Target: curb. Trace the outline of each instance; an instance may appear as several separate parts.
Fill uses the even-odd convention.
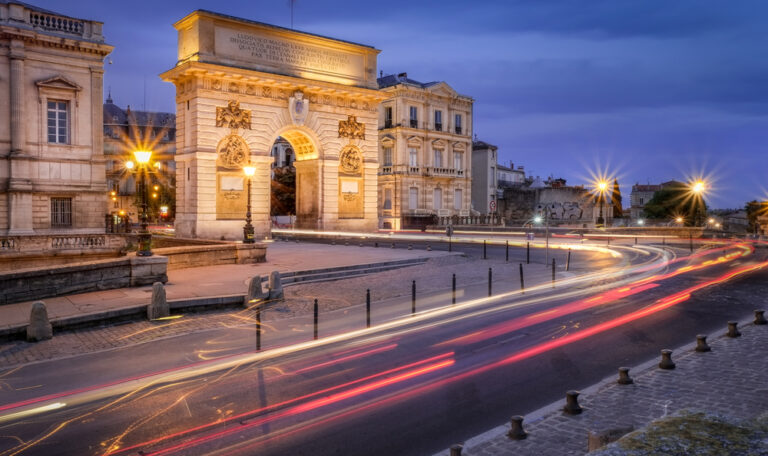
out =
[[[489,441],[501,436],[505,436],[510,431],[510,424],[507,423],[496,427],[470,438],[463,442],[464,449],[471,450],[485,442]],[[538,422],[555,412],[561,411],[565,400],[561,398],[536,410],[524,415],[526,425]],[[617,374],[612,374],[589,386],[579,390],[581,398],[595,393],[602,387],[616,382]],[[633,378],[639,377],[650,369],[658,370],[659,357],[657,356],[648,361],[629,368]],[[676,360],[682,354],[693,352],[697,342],[693,342],[673,348],[673,353],[677,353]],[[707,340],[711,342],[725,336],[725,329],[707,334]],[[738,322],[738,327],[744,327],[748,325],[753,325],[754,318],[749,318]],[[446,456],[450,454],[450,447],[433,454],[433,456]],[[637,430],[646,428],[651,422],[647,422]]]

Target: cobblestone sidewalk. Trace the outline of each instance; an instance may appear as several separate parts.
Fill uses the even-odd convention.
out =
[[[743,336],[736,338],[725,337],[726,328],[708,337],[712,351],[704,353],[695,352],[692,345],[679,348],[672,355],[677,368],[665,371],[658,367],[660,358],[629,371],[635,383],[628,385],[618,385],[615,378],[607,379],[583,391],[578,399],[584,413],[577,415],[567,415],[562,412],[565,401],[565,391],[562,401],[543,408],[526,416],[522,426],[528,434],[525,440],[513,440],[505,436],[511,425],[501,426],[471,439],[464,444],[461,456],[524,455],[547,456],[582,455],[587,453],[588,433],[630,426],[635,429],[642,428],[654,420],[682,410],[716,413],[739,419],[751,419],[768,410],[768,367],[765,349],[768,345],[768,325],[756,325],[749,323],[740,328]],[[510,415],[519,412],[510,409]]]

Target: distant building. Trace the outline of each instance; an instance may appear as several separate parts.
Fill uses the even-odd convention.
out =
[[[501,189],[512,186],[516,186],[525,184],[526,178],[523,166],[514,167],[514,163],[510,162],[510,166],[508,167],[498,164],[496,165],[497,179],[497,186]]]
[[[653,197],[656,192],[663,189],[678,186],[682,186],[685,184],[673,180],[659,184],[637,184],[633,185],[630,195],[630,215],[631,219],[639,219],[644,217],[643,213],[645,206]]]
[[[489,214],[492,201],[495,206],[498,198],[497,191],[499,186],[498,182],[497,163],[498,157],[497,153],[498,147],[483,141],[475,140],[472,145],[472,209],[481,214]]]
[[[379,133],[379,158],[378,195],[380,228],[397,229],[421,226],[438,217],[469,216],[473,161],[468,156],[471,151],[473,98],[459,94],[445,82],[422,83],[409,78],[406,73],[382,76],[378,80],[380,91],[389,97],[380,104]]]
[[[125,110],[114,104],[110,94],[103,106],[104,156],[106,160],[106,175],[108,191],[103,194],[108,203],[108,213],[116,217],[125,217],[134,222],[138,222],[139,209],[136,205],[136,184],[134,174],[127,172],[124,162],[134,159],[131,147],[137,143],[146,142],[152,145],[153,153],[152,161],[158,163],[155,174],[150,175],[150,188],[149,198],[158,201],[151,201],[150,220],[169,219],[174,212],[175,178],[175,161],[176,141],[175,114],[171,113],[140,111],[132,110],[129,105]],[[160,207],[167,207],[166,213],[161,213]]]
[[[0,2],[0,120],[0,235],[90,233],[104,233],[106,207],[104,195],[107,190],[105,179],[101,132],[103,60],[114,48],[104,42],[101,22],[78,19],[22,3]]]
[[[271,154],[274,159],[273,168],[281,168],[289,166],[293,166],[295,159],[295,155],[292,147],[290,143],[282,137],[278,137],[274,144],[273,143]]]

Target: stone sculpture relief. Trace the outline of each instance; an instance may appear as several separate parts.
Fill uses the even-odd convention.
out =
[[[230,169],[240,169],[249,162],[249,154],[248,147],[244,139],[237,135],[229,135],[221,140],[217,148],[218,156],[218,166]]]
[[[216,107],[216,127],[227,127],[233,129],[241,128],[246,129],[251,129],[251,111],[247,110],[241,109],[238,101],[232,100],[228,102],[228,107]]]
[[[350,115],[346,121],[339,121],[338,134],[340,138],[347,137],[354,139],[365,139],[365,125],[356,121],[356,116]]]
[[[360,151],[355,147],[349,146],[341,151],[339,160],[340,162],[340,167],[343,172],[350,174],[360,174],[362,166],[362,159]]]

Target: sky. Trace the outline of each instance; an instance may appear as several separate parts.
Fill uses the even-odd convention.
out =
[[[474,97],[474,131],[479,139],[499,146],[500,163],[522,165],[530,175],[563,177],[572,185],[588,184],[598,174],[617,177],[627,206],[632,185],[705,177],[712,184],[706,199],[713,208],[736,208],[753,199],[768,199],[768,59],[764,58],[768,41],[768,2],[760,0],[729,2],[706,0],[574,0],[436,1],[294,0],[294,29],[374,46],[381,51],[377,66],[386,74],[407,72],[410,78],[424,82],[442,79],[462,94]],[[163,1],[27,0],[38,6],[75,17],[102,21],[107,42],[116,47],[105,67],[105,88],[120,107],[174,112],[174,87],[157,76],[175,65],[177,36],[172,24],[197,8],[287,27],[292,26],[289,0]]]

